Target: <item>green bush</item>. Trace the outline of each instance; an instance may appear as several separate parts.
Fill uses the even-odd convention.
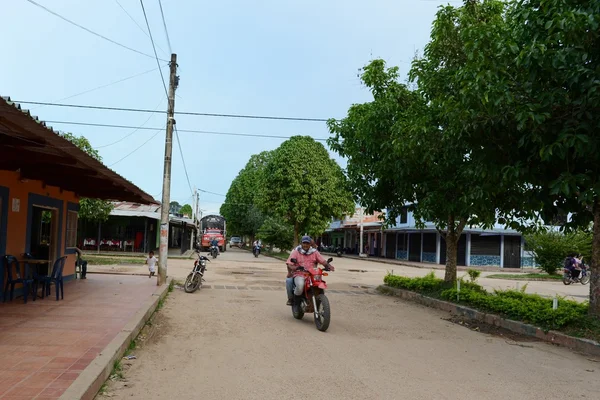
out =
[[[586,319],[588,305],[569,300],[559,299],[559,305],[557,310],[553,310],[553,300],[534,294],[525,293],[526,286],[519,290],[495,290],[492,294],[476,283],[461,280],[460,297],[459,303],[467,305],[481,311],[499,314],[508,318],[532,324],[547,330],[554,329],[559,329],[580,324]],[[452,287],[442,280],[438,278],[432,272],[424,277],[411,278],[389,274],[385,276],[384,283],[391,287],[404,289],[417,292],[456,303],[458,294],[456,286]]]
[[[559,329],[579,321],[586,317],[588,305],[573,301],[561,299],[557,310],[553,310],[553,300],[534,294],[529,294],[514,290],[497,290],[493,293],[477,291],[461,287],[460,296],[460,303],[464,303],[482,311],[500,314],[509,318],[538,326],[545,329]],[[444,290],[440,297],[453,302],[457,302],[457,290],[453,288]]]
[[[543,231],[525,236],[526,248],[532,252],[536,262],[542,270],[551,275],[556,273],[557,269],[562,268],[564,261],[568,254],[574,252],[583,254],[584,260],[591,260],[591,233],[583,231],[577,231],[565,234],[561,232],[549,231]]]
[[[473,269],[468,269],[468,275],[470,276],[471,282],[475,282],[480,276],[481,275],[481,271]]]

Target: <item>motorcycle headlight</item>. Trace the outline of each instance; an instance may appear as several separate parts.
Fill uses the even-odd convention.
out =
[[[314,278],[315,281],[320,281],[322,280],[322,276],[320,275],[315,275]]]

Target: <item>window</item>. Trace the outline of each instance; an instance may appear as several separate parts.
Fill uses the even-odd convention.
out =
[[[66,242],[66,247],[77,247],[77,231],[78,213],[75,211],[68,211],[67,216]]]
[[[400,212],[400,222],[401,224],[405,224],[407,223],[407,219],[408,209],[407,207],[402,207],[401,211]]]

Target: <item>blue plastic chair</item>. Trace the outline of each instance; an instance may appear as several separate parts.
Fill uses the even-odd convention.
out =
[[[4,292],[4,300],[6,303],[9,287],[10,285],[10,299],[12,302],[14,295],[14,291],[16,283],[21,283],[23,286],[23,293],[24,303],[26,303],[32,288],[34,281],[31,277],[21,276],[21,265],[15,256],[8,255],[3,256],[7,277]],[[13,268],[16,273],[16,279],[13,273]],[[35,301],[36,297],[34,293],[33,300]]]
[[[63,272],[64,267],[67,257],[63,256],[55,261],[53,266],[51,276],[38,276],[36,280],[35,291],[37,294],[37,287],[38,283],[42,283],[42,297],[50,295],[50,287],[51,283],[54,283],[56,288],[56,300],[59,301],[59,290],[61,294],[61,299],[64,299]]]

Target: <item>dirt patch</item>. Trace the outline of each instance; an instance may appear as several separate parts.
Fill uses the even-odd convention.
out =
[[[477,321],[458,315],[454,315],[448,318],[441,318],[447,321],[464,327],[470,330],[487,334],[505,339],[508,344],[524,347],[531,347],[533,346],[521,344],[523,343],[538,342],[543,342],[538,338],[517,334],[507,329]]]

